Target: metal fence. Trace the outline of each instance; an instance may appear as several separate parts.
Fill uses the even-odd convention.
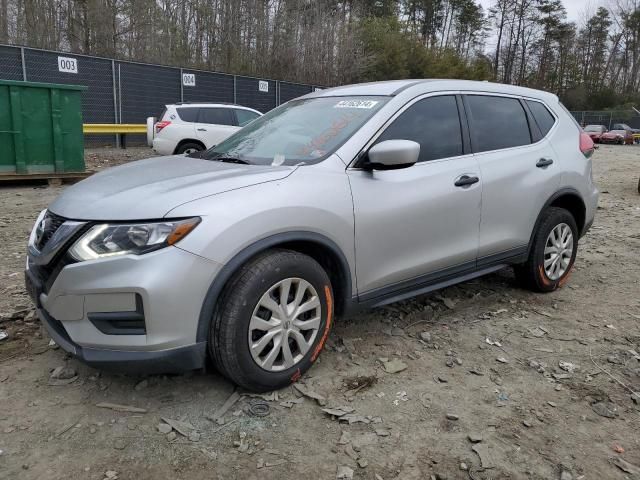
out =
[[[640,129],[640,113],[634,110],[619,110],[617,111],[577,111],[571,112],[574,117],[583,127],[589,125],[604,125],[607,129],[611,129],[616,124],[625,124],[633,128]]]
[[[198,70],[132,62],[83,55],[4,45],[0,45],[0,79],[82,85],[89,88],[83,94],[83,122],[88,123],[145,123],[147,117],[159,115],[166,104],[180,102],[221,102],[234,103],[253,108],[263,113],[289,100],[311,92],[320,87],[310,85]],[[86,136],[87,144],[114,144],[117,138]],[[143,141],[141,136],[130,140]]]

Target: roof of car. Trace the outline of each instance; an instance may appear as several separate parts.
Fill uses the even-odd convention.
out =
[[[165,106],[171,106],[182,107],[186,106],[191,107],[211,107],[232,108],[236,108],[254,111],[258,110],[248,107],[232,103],[218,102],[177,102],[175,103],[168,104]]]
[[[453,90],[511,94],[542,99],[558,99],[555,95],[544,91],[504,84],[482,81],[457,80],[453,79],[407,79],[365,83],[348,85],[319,90],[303,96],[305,98],[362,95],[394,96],[409,90],[413,93],[419,94],[434,91],[448,91]]]

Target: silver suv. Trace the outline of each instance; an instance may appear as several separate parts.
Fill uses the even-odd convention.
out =
[[[277,389],[297,380],[319,356],[335,318],[362,308],[387,304],[512,266],[524,286],[546,293],[565,284],[576,257],[578,240],[592,224],[599,194],[591,179],[593,144],[553,94],[498,84],[444,80],[407,80],[339,87],[310,94],[273,110],[203,154],[203,158],[164,157],[140,161],[103,171],[66,190],[37,220],[28,244],[27,287],[52,338],[64,349],[91,365],[130,371],[171,372],[203,367],[208,355],[221,372],[240,386],[257,391]]]

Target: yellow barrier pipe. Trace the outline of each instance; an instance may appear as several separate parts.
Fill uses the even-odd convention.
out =
[[[83,133],[88,134],[146,134],[147,128],[145,124],[83,124]]]

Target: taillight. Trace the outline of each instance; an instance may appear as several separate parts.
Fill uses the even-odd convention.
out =
[[[579,144],[580,150],[586,158],[590,158],[593,154],[595,149],[593,139],[586,133],[581,131],[580,138],[580,142]]]
[[[155,124],[155,128],[156,134],[166,127],[172,123],[169,121],[160,121]]]

